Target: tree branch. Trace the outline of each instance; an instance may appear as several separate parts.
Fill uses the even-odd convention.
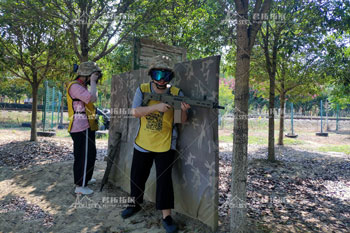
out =
[[[103,10],[104,12],[105,7],[103,4],[100,9],[99,7],[94,17],[92,17],[91,22],[87,29],[87,30],[89,33],[92,28],[95,22],[103,15]],[[91,1],[88,6],[89,9],[88,12],[91,12],[92,7],[94,4],[91,5]]]
[[[250,49],[253,47],[256,36],[262,25],[261,23],[256,22],[250,25],[249,25],[248,29],[249,35],[248,34],[249,42],[249,47]],[[261,9],[258,8],[258,5],[261,5],[261,1],[259,0],[256,3],[254,11],[254,13],[259,11],[259,14],[262,15],[266,13],[267,13],[270,8],[271,2],[271,0],[265,0],[263,4],[262,5]]]
[[[92,59],[92,60],[96,62],[97,61],[114,50],[130,33],[134,31],[142,24],[144,24],[150,20],[150,16],[149,11],[147,11],[143,14],[142,19],[144,20],[136,22],[131,28],[131,29],[124,34],[113,46],[108,49],[107,49],[109,42],[112,37],[109,38],[106,43],[101,53],[100,53]],[[162,7],[162,4],[155,3],[154,5],[157,5],[159,9],[160,8]],[[116,30],[112,33],[116,33],[118,28],[116,28]],[[151,8],[151,10],[153,10],[154,11],[156,9]]]
[[[268,42],[269,38],[269,26],[267,23],[266,29],[266,33],[265,36],[261,30],[261,32],[263,41],[263,45],[264,53],[266,61],[266,68],[269,74],[269,77],[272,73],[271,66],[271,62],[269,48]]]
[[[4,66],[5,67],[6,67],[5,69],[7,70],[16,76],[29,82],[32,83],[28,76],[27,75],[23,76],[18,73],[12,69],[8,67],[5,66],[7,66],[7,64],[1,61],[1,62]]]
[[[106,41],[101,53],[103,53],[107,50],[109,43],[113,36],[108,36],[108,37],[107,41]],[[120,21],[119,23],[116,27],[112,34],[113,35],[115,35],[118,31],[119,27],[121,23]]]
[[[65,3],[70,13],[71,20],[73,17],[72,12],[76,15],[77,14],[76,11],[75,11],[73,6],[72,5],[72,1],[70,0],[64,0]]]
[[[280,94],[281,92],[281,90],[276,84],[275,87]]]
[[[278,31],[277,36],[275,33],[274,38],[274,39],[272,51],[272,73],[276,74],[277,64],[277,59],[278,47],[279,37],[280,35]]]
[[[70,32],[73,45],[74,51],[80,61],[82,56],[79,52],[77,44],[77,38],[76,34],[74,30],[74,27],[70,25],[68,25],[69,30]]]
[[[28,6],[38,14],[43,16],[44,17],[52,23],[62,29],[66,30],[67,29],[63,26],[64,25],[59,23],[55,20],[53,19],[58,19],[63,21],[64,22],[69,25],[72,21],[73,17],[71,13],[69,16],[70,17],[65,18],[58,14],[55,14],[57,13],[51,11],[49,12],[46,10],[42,10],[42,9],[35,6],[29,1],[26,1],[26,6]],[[41,2],[42,7],[46,7],[45,3],[43,0],[39,0],[40,4]],[[57,8],[56,5],[55,7]]]
[[[58,0],[54,0],[53,3],[53,4],[56,8],[57,9],[58,9],[60,13],[66,17],[66,19],[63,17],[59,17],[65,21],[73,20],[69,17],[71,16],[67,14],[66,13],[61,7],[57,1]]]
[[[286,92],[288,92],[297,87],[301,85],[302,84],[296,84],[290,87],[285,89]]]

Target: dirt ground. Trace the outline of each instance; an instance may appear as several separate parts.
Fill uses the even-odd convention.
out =
[[[128,197],[126,193],[112,187],[106,186],[102,192],[99,191],[100,186],[98,182],[90,187],[95,191],[93,195],[84,197],[79,197],[74,194],[74,188],[72,185],[72,161],[58,162],[15,171],[2,169],[0,176],[0,188],[2,191],[0,196],[2,209],[0,213],[1,231],[4,232],[163,232],[160,220],[161,214],[155,210],[153,205],[149,203],[144,206],[142,211],[135,216],[125,220],[121,218],[120,213],[123,207],[123,199]],[[95,177],[99,182],[102,178],[105,167],[105,163],[98,161],[95,168]],[[186,227],[186,223],[181,216],[174,215],[174,219],[181,224],[182,229],[186,232],[187,229],[194,233],[193,228]]]
[[[38,142],[28,142],[29,131],[11,130],[0,130],[0,232],[164,232],[160,220],[161,216],[152,203],[146,203],[140,213],[126,220],[120,218],[120,211],[124,208],[123,201],[128,195],[115,187],[105,186],[103,191],[99,192],[100,184],[106,165],[103,159],[107,149],[107,140],[97,140],[97,158],[94,176],[98,182],[90,187],[96,192],[86,198],[74,194],[72,167],[73,163],[71,138],[40,138]],[[333,133],[327,138],[316,137],[312,130],[299,133],[298,140],[306,140],[303,145],[276,146],[276,155],[279,163],[266,163],[267,150],[265,145],[249,145],[249,161],[247,187],[248,220],[253,224],[251,232],[350,232],[350,156],[343,153],[325,153],[317,152],[317,147],[325,145],[347,145],[350,139],[350,135]],[[232,143],[220,143],[219,208],[219,232],[229,232],[229,198],[231,179]],[[175,213],[174,218],[179,225],[181,232],[211,232],[205,225]],[[255,131],[254,136],[265,135],[264,131]],[[220,135],[229,135],[232,131],[220,131]]]
[[[108,185],[100,192],[100,184],[107,164],[103,160],[108,145],[106,140],[97,140],[97,159],[93,177],[97,180],[96,184],[89,186],[94,190],[94,194],[84,197],[75,195],[74,190],[72,166],[73,168],[72,143],[70,138],[39,138],[39,142],[28,142],[29,131],[5,130],[0,130],[0,222],[0,232],[112,232],[164,232],[161,222],[161,214],[152,203],[146,203],[138,214],[125,220],[121,218],[120,213],[125,204],[128,194],[117,188]],[[176,213],[172,215],[182,232],[209,232],[210,230],[203,224]]]
[[[298,121],[295,128],[295,133],[298,134],[297,143],[292,143],[281,146],[276,145],[275,151],[277,163],[266,162],[268,152],[265,145],[248,145],[247,201],[249,221],[258,223],[259,228],[255,232],[350,232],[350,154],[348,150],[337,151],[337,148],[348,147],[350,140],[349,126],[343,123],[340,131],[328,130],[328,137],[320,137],[315,135],[318,130],[318,123],[314,121]],[[219,188],[221,207],[223,209],[230,194],[232,152],[232,143],[220,143],[220,188]],[[267,129],[258,128],[249,129],[249,136],[253,136],[267,140]],[[232,136],[232,129],[219,130],[219,135]],[[224,214],[225,224],[229,224],[228,218]],[[275,138],[278,138],[278,131],[275,131]],[[321,149],[326,147],[329,151],[325,152]],[[285,129],[285,133],[290,131]]]

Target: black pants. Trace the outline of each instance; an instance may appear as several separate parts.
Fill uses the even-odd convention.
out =
[[[143,197],[145,188],[145,184],[149,176],[152,165],[154,159],[156,167],[156,178],[157,176],[156,185],[156,209],[161,210],[174,208],[174,196],[172,178],[172,165],[174,161],[174,150],[170,150],[166,152],[161,153],[157,153],[153,152],[147,153],[141,152],[135,149],[134,150],[131,171],[131,178],[130,182],[131,188],[131,197],[135,197],[135,202],[140,205],[143,201]]]
[[[96,132],[89,129],[81,132],[74,133],[70,133],[73,140],[74,148],[74,163],[73,167],[74,177],[74,184],[81,186],[86,186],[88,181],[91,180],[93,173],[96,157],[95,133]],[[86,147],[86,140],[88,145],[86,149]],[[88,134],[86,135],[87,130]],[[85,184],[82,183],[85,181]]]

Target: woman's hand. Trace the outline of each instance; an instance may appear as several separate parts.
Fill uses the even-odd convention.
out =
[[[98,79],[99,75],[99,73],[98,72],[94,72],[90,77],[91,82],[95,82],[96,83]]]
[[[98,72],[94,72],[90,77],[90,86],[91,84],[90,92],[92,96],[90,100],[93,103],[97,101],[97,95],[98,97],[97,92],[96,85],[98,84],[96,84],[98,77],[99,77]]]

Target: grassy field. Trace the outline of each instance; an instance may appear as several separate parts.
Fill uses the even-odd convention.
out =
[[[338,146],[330,145],[325,145],[327,146],[323,146],[319,147],[319,151],[324,152],[341,152],[346,154],[350,154],[350,145],[336,145]]]
[[[30,123],[31,121],[31,112],[29,111],[11,111],[1,110],[0,113],[0,128],[14,128],[21,127],[22,123]],[[37,122],[38,126],[40,126],[42,122],[42,111],[38,111],[37,114]],[[68,113],[64,111],[63,116],[63,123],[68,123]],[[46,117],[49,122],[51,122],[52,116],[52,114],[48,113]],[[57,124],[57,113],[55,113],[53,118],[53,122]]]
[[[253,135],[248,137],[248,144],[265,145],[267,145],[268,141],[268,138],[264,136],[257,136]],[[287,145],[301,145],[306,143],[302,141],[297,139],[285,138],[284,140],[284,144]],[[231,135],[220,135],[219,137],[219,141],[223,142],[232,143],[233,141],[233,136]],[[275,143],[277,143],[278,139],[279,138],[275,138]]]
[[[348,154],[350,154],[350,137],[349,132],[350,126],[348,122],[342,122],[339,133],[334,132],[335,122],[329,124],[331,130],[328,137],[319,137],[315,135],[316,132],[320,132],[320,121],[315,121],[299,120],[294,122],[294,132],[299,136],[296,138],[288,138],[284,136],[284,140],[283,141],[285,146],[294,146],[301,149],[313,150],[319,152],[338,152]],[[249,129],[248,144],[261,146],[268,145],[268,119],[257,119],[249,119]],[[233,141],[233,119],[227,119],[221,127],[219,127],[219,142],[232,143]],[[275,144],[277,145],[279,133],[279,120],[275,119]],[[284,135],[290,132],[290,120],[286,120],[285,123]],[[326,125],[324,125],[324,131],[326,131]]]
[[[350,138],[348,133],[339,134],[329,131],[329,136],[325,138],[315,136],[315,133],[320,131],[320,121],[300,121],[295,121],[294,133],[298,134],[298,138],[294,139],[284,137],[284,145],[312,149],[321,152],[338,152],[350,154]],[[11,129],[14,131],[28,131],[31,129],[27,127],[22,127],[22,123],[29,123],[31,120],[31,113],[26,111],[0,111],[0,129]],[[267,146],[268,142],[268,119],[255,118],[257,119],[249,119],[249,132],[248,143],[251,145]],[[219,128],[219,142],[232,143],[233,141],[233,118],[227,118]],[[63,138],[70,138],[70,136],[66,129],[58,130],[57,128],[56,133],[56,137]],[[279,130],[279,120],[275,119],[275,142],[277,145]],[[38,110],[37,122],[39,131],[41,128],[42,112]],[[290,120],[286,120],[284,134],[290,132]],[[341,129],[346,131],[346,130],[350,129],[350,123],[342,122]],[[67,113],[64,113],[64,119],[63,123],[68,123],[68,117]],[[104,140],[108,140],[108,134],[101,137],[100,139]],[[334,128],[334,123],[329,125]]]

